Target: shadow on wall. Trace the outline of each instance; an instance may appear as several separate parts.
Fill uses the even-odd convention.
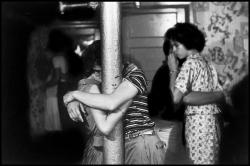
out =
[[[248,78],[249,80],[248,74],[244,79],[233,88],[232,91],[231,95],[234,108],[233,107],[234,114],[233,112],[231,123],[227,126],[225,127],[224,131],[224,135],[222,139],[222,143],[221,162],[223,164],[248,164],[248,110],[248,106],[249,94],[248,87],[249,83]]]
[[[29,36],[34,27],[23,20],[22,20],[17,17],[11,17],[7,15],[5,7],[3,11],[2,22],[5,24],[2,24],[2,53],[1,57],[2,63],[2,108],[1,112],[2,126],[2,162],[9,162],[19,160],[20,156],[22,155],[22,151],[19,150],[25,146],[28,141],[28,133],[29,125],[27,120],[28,100],[28,89],[26,77],[26,65],[27,48]]]

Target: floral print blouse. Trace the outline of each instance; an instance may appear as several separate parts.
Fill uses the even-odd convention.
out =
[[[186,61],[184,62],[178,75],[175,82],[175,87],[180,90],[183,94],[193,91],[208,92],[219,91],[223,90],[218,81],[217,72],[213,65],[207,61],[199,54],[195,54],[187,57]],[[187,115],[199,114],[204,115],[213,114],[217,114],[221,112],[217,105],[213,104],[206,104],[208,105],[194,106],[187,106],[185,113]]]

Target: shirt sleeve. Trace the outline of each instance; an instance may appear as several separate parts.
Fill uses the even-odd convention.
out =
[[[132,83],[138,90],[139,94],[142,94],[146,92],[147,90],[147,82],[143,71],[136,66],[134,64],[134,66],[132,69],[130,65],[130,70],[129,74],[126,75],[124,79],[125,79]]]
[[[193,67],[195,67],[195,63],[191,60],[186,60],[188,61],[184,62],[176,79],[175,83],[175,87],[183,93],[183,94],[186,93],[188,89],[191,84],[195,68]]]

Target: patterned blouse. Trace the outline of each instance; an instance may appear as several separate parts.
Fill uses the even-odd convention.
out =
[[[202,56],[198,54],[194,54],[187,57],[187,59],[183,64],[180,71],[176,79],[175,86],[177,88],[184,94],[191,91],[211,92],[216,91],[221,91],[222,89],[218,81],[217,73],[213,65],[205,60]],[[187,106],[185,113],[187,115],[197,114],[204,115],[213,114],[217,114],[221,112],[217,105],[213,104],[206,104],[208,105],[196,106]]]
[[[125,134],[136,133],[134,132],[151,128],[155,126],[155,124],[151,119],[149,116],[146,91],[147,91],[147,84],[145,76],[142,70],[138,68],[135,64],[131,63],[125,65],[122,73],[123,77],[123,79],[125,79],[129,81],[138,89],[138,93],[134,98],[132,103],[129,107],[125,115],[124,120],[124,130]]]

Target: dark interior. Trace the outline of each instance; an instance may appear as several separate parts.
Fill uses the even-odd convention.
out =
[[[71,10],[67,11],[62,15],[59,11],[59,3],[54,1],[36,2],[29,1],[23,2],[10,2],[1,2],[2,15],[1,16],[1,47],[1,67],[2,71],[1,80],[1,86],[2,94],[1,98],[2,104],[1,120],[2,126],[1,130],[2,134],[2,163],[7,164],[38,164],[65,163],[71,164],[81,160],[81,148],[78,144],[83,144],[83,140],[79,138],[79,133],[73,131],[68,133],[56,133],[47,136],[36,142],[31,142],[29,135],[29,123],[28,110],[29,98],[26,72],[28,43],[30,34],[36,27],[49,24],[56,19],[64,22],[85,21],[98,21],[99,13],[90,8]],[[240,133],[236,131],[248,131],[248,113],[246,113],[248,109],[248,93],[245,93],[246,89],[248,92],[248,76],[241,85],[239,83],[239,89],[233,94],[235,99],[236,105],[242,111],[235,116],[235,125],[228,129],[225,136],[226,140],[224,143],[224,153],[229,154],[222,157],[226,164],[234,160],[233,155],[241,153],[244,155],[248,154],[248,149],[244,146],[248,145],[248,133]],[[242,156],[243,159],[235,162],[245,162],[246,156]],[[244,138],[244,142],[239,142]],[[245,118],[242,122],[242,117]],[[247,151],[243,152],[242,149]]]
[[[54,1],[36,2],[26,1],[28,2],[2,2],[1,5],[2,9],[1,22],[2,28],[1,32],[2,40],[2,51],[1,55],[2,69],[2,111],[1,115],[2,121],[2,162],[6,164],[10,163],[14,164],[27,163],[58,163],[59,158],[62,163],[72,163],[81,159],[81,150],[79,144],[81,144],[83,140],[79,140],[79,133],[73,131],[68,133],[55,133],[47,136],[36,142],[31,142],[29,135],[28,110],[29,98],[26,72],[27,68],[27,54],[29,37],[31,32],[37,27],[43,25],[49,25],[52,21],[57,20],[65,22],[95,20],[98,13],[91,9],[79,9],[72,11],[68,11],[61,15],[59,11],[59,3]]]

